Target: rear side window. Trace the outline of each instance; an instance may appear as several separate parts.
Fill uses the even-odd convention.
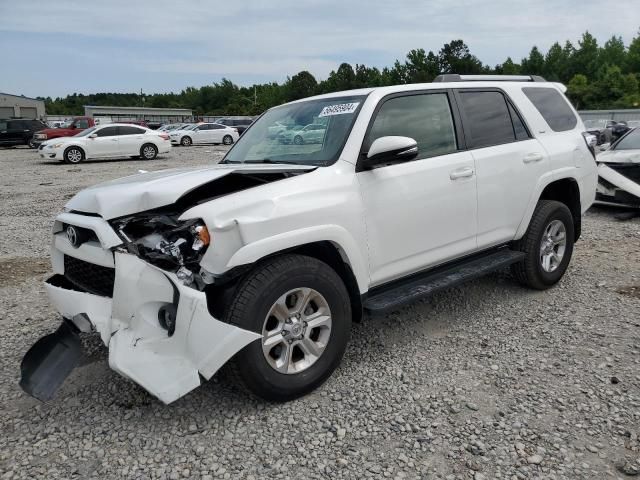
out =
[[[89,123],[87,119],[80,119],[75,121],[76,128],[85,129],[89,127]]]
[[[417,143],[419,152],[417,158],[421,159],[451,153],[457,150],[454,125],[447,94],[442,93],[412,95],[392,98],[384,102],[380,108],[364,143],[364,150],[368,150],[375,139],[385,136],[403,136],[413,138]]]
[[[142,129],[137,127],[131,126],[119,126],[119,135],[131,135],[142,134],[146,131]]]
[[[524,87],[523,92],[529,99],[540,113],[553,131],[559,132],[573,129],[577,124],[577,119],[571,108],[562,94],[554,88],[532,87]]]
[[[460,104],[464,119],[465,136],[469,148],[478,148],[514,142],[516,138],[508,105],[502,93],[495,91],[464,91],[459,93]]]

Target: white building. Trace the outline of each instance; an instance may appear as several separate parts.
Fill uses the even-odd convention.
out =
[[[113,106],[84,106],[85,115],[95,119],[103,117],[113,122],[143,120],[147,122],[174,123],[186,121],[190,121],[193,115],[191,109],[171,108],[122,107]]]
[[[0,93],[0,119],[16,118],[44,119],[45,115],[45,104],[43,100],[40,100],[23,96],[13,95],[4,93]]]

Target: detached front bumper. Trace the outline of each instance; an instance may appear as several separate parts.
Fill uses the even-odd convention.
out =
[[[98,240],[88,242],[75,249],[66,239],[63,231],[54,234],[52,257],[55,275],[45,282],[47,292],[54,307],[80,331],[87,332],[95,329],[109,349],[109,364],[112,369],[137,383],[166,404],[174,401],[200,385],[200,374],[207,380],[236,353],[261,335],[223,322],[210,315],[204,293],[182,284],[173,273],[167,272],[149,264],[134,255],[102,248]],[[113,293],[111,297],[89,292],[83,285],[84,280],[96,283],[104,290],[105,274],[111,267],[109,262],[113,262]],[[168,307],[175,313],[175,329],[172,334],[160,322],[160,312]],[[92,225],[110,229],[107,223],[97,217],[89,217]],[[115,232],[97,232],[97,238],[109,243]],[[64,225],[69,218],[84,216],[71,214],[62,214]],[[47,357],[40,354],[44,362]],[[33,358],[27,363],[34,364]]]

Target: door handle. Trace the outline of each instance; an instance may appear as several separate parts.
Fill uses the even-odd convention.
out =
[[[537,153],[530,153],[526,155],[523,159],[524,164],[525,163],[529,163],[541,161],[544,158],[542,154],[535,152]]]
[[[111,139],[111,141],[116,142],[119,140],[116,138],[113,139]]]
[[[469,167],[464,167],[450,172],[450,179],[452,180],[456,180],[461,178],[465,178],[473,176],[474,172],[473,168]]]

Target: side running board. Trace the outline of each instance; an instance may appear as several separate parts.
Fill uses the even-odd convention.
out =
[[[388,286],[382,286],[375,289],[367,296],[363,303],[364,309],[369,311],[382,312],[390,310],[466,281],[477,278],[493,271],[498,270],[523,260],[525,253],[504,248],[481,256],[476,256],[441,267],[422,274],[417,274]]]

